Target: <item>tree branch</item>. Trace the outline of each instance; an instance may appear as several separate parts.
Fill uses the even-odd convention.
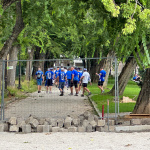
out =
[[[2,8],[5,10],[12,4],[15,2],[20,1],[18,0],[2,0]]]
[[[6,57],[6,56],[9,52],[11,48],[14,41],[17,41],[15,40],[19,37],[18,36],[22,30],[23,30],[24,26],[22,15],[21,2],[21,0],[19,0],[16,4],[16,22],[14,27],[13,30],[12,34],[9,38],[5,43],[1,51],[0,52],[0,59],[2,59]]]

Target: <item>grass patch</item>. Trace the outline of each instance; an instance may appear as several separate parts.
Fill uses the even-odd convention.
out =
[[[4,100],[7,101],[11,100],[13,96],[14,97],[17,97],[19,99],[25,98],[27,97],[27,93],[31,93],[37,91],[37,87],[36,82],[35,80],[31,80],[30,82],[26,80],[22,81],[21,84],[21,89],[16,88],[18,87],[18,80],[15,81],[16,86],[14,87],[8,86],[6,91],[5,89],[4,97]],[[1,96],[0,98],[0,103],[1,101]]]
[[[102,105],[104,105],[104,112],[107,113],[107,100],[109,100],[109,112],[111,113],[115,113],[115,101],[114,103],[115,96],[113,96],[107,93],[111,90],[110,89],[114,86],[114,79],[110,78],[106,89],[105,88],[105,93],[101,94],[100,90],[97,86],[97,83],[92,84],[92,86],[89,85],[88,87],[91,92],[92,92],[93,96],[91,98],[97,105],[97,107],[100,111],[101,113],[102,109]],[[129,81],[127,85],[123,94],[119,97],[121,102],[123,96],[128,97],[132,99],[137,100],[138,94],[139,96],[140,88],[135,82],[131,81]],[[136,103],[119,103],[119,111],[122,112],[132,112],[134,108],[135,104]]]

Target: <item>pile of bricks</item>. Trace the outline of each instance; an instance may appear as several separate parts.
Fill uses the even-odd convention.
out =
[[[11,117],[9,120],[2,123],[0,123],[0,132],[21,132],[25,133],[38,132],[96,132],[94,131],[104,132],[108,131],[108,126],[105,120],[101,120],[98,116],[94,115],[87,111],[85,113],[80,115],[80,116],[73,117],[67,116],[66,118],[62,119],[48,118],[44,118],[40,119],[36,117],[32,116],[30,116],[26,119],[21,121],[15,117]],[[113,131],[115,130],[114,121],[115,120],[110,120],[109,123],[109,131]]]

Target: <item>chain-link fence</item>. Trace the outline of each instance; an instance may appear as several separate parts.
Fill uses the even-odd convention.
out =
[[[109,112],[109,117],[117,118],[119,111],[119,106],[120,104],[119,99],[118,76],[122,69],[119,65],[120,64],[115,57],[105,58],[92,58],[62,59],[40,60],[2,60],[2,72],[1,83],[2,87],[1,94],[1,120],[4,120],[13,116],[20,118],[27,118],[30,114],[40,118],[52,117],[57,118],[64,117],[68,115],[76,116],[81,114],[86,111],[90,111],[94,112],[93,106],[87,98],[88,94],[91,100],[95,103],[95,107],[100,113],[101,117],[107,117],[108,110]],[[81,88],[77,96],[73,96],[76,94],[74,86],[73,88],[73,95],[70,95],[71,91],[70,87],[66,84],[64,88],[64,95],[59,97],[60,91],[58,87],[59,86],[59,82],[53,78],[52,83],[52,88],[50,92],[50,86],[47,92],[46,79],[45,73],[49,68],[53,69],[54,75],[58,67],[64,67],[65,72],[73,65],[78,71],[83,73],[84,69],[82,68],[87,68],[88,73],[89,72],[92,83],[92,86],[89,82],[87,87],[92,94],[91,95],[87,92],[84,93],[84,97],[81,97],[83,93],[82,85],[80,88],[80,82],[77,86],[78,90]],[[38,90],[36,78],[36,73],[40,67],[44,77],[44,81],[42,84],[42,88],[40,93],[38,93]],[[102,86],[100,82],[100,74],[101,68],[106,71],[105,80]],[[107,115],[102,116],[101,113],[103,112]],[[109,110],[108,109],[108,99],[109,101]]]

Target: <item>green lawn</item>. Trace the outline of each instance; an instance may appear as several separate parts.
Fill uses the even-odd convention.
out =
[[[107,100],[109,100],[109,112],[111,113],[115,113],[115,105],[114,98],[116,97],[109,94],[108,93],[113,86],[114,84],[114,79],[110,78],[112,79],[109,79],[108,85],[103,94],[100,93],[100,89],[97,87],[97,83],[92,84],[92,86],[88,85],[89,90],[93,93],[92,94],[91,99],[97,104],[97,108],[101,111],[102,109],[102,105],[104,105],[104,110],[106,114],[107,110]],[[140,87],[135,83],[133,81],[129,81],[126,87],[123,95],[120,95],[120,102],[123,96],[125,96],[133,99],[134,97],[134,100],[137,100],[137,97],[140,91]],[[135,103],[119,103],[119,111],[122,112],[132,112],[135,105]],[[116,107],[118,107],[117,105]]]

